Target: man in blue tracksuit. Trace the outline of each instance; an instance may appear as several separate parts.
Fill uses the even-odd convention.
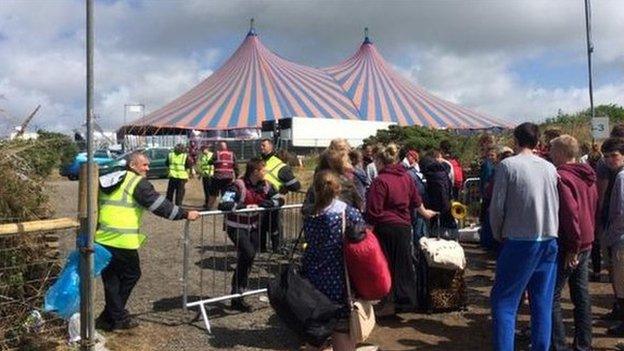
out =
[[[524,123],[515,128],[514,135],[518,151],[517,155],[503,160],[496,169],[493,192],[489,213],[494,239],[503,242],[497,262],[495,279],[491,294],[493,329],[493,350],[513,351],[516,316],[521,297],[524,291],[528,290],[530,299],[531,321],[531,351],[548,351],[550,347],[552,322],[552,308],[557,266],[557,244],[559,200],[557,186],[557,171],[553,165],[533,153],[539,139],[539,131],[537,125],[530,123]]]

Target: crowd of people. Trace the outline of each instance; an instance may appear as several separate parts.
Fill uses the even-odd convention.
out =
[[[513,130],[514,148],[497,145],[494,135],[484,134],[479,141],[481,156],[478,172],[481,198],[480,244],[497,257],[495,277],[490,297],[492,318],[493,346],[495,350],[514,350],[517,311],[523,301],[528,300],[531,313],[531,350],[590,350],[592,342],[592,315],[588,281],[600,281],[604,260],[610,263],[610,278],[615,296],[613,310],[603,318],[618,322],[607,333],[624,337],[624,171],[624,125],[614,126],[610,137],[600,146],[584,147],[572,136],[551,129],[541,137],[538,125],[524,122]],[[451,212],[451,202],[459,198],[466,172],[447,140],[431,151],[392,144],[366,145],[355,149],[344,139],[335,139],[321,154],[302,207],[303,231],[306,246],[302,259],[301,274],[329,299],[343,307],[337,316],[339,322],[326,346],[338,351],[355,350],[355,341],[350,337],[348,319],[349,311],[345,278],[344,241],[359,237],[368,227],[377,238],[388,262],[392,280],[391,293],[375,306],[378,319],[406,311],[425,311],[427,307],[422,271],[426,261],[417,259],[418,241],[427,235],[458,239],[458,224]],[[273,141],[266,139],[260,142],[260,157],[250,159],[240,179],[235,156],[225,142],[219,142],[214,151],[205,146],[193,154],[180,145],[168,157],[169,181],[166,196],[159,196],[143,178],[146,158],[139,153],[133,155],[124,175],[108,176],[110,185],[102,184],[100,198],[110,202],[110,206],[144,208],[169,219],[197,219],[199,213],[181,209],[186,180],[195,172],[202,178],[206,209],[229,211],[246,208],[265,208],[262,212],[232,213],[225,216],[225,231],[236,247],[238,258],[232,281],[232,294],[245,291],[250,270],[257,252],[277,251],[282,243],[278,210],[284,203],[284,194],[300,190],[301,186],[290,166],[276,155]],[[113,328],[133,327],[124,305],[140,273],[136,252],[145,238],[138,233],[139,212],[131,223],[119,223],[113,207],[101,206],[97,242],[111,248],[114,261],[103,273],[106,307],[100,319]],[[574,307],[574,344],[568,346],[561,310],[561,294],[567,282]],[[232,300],[231,309],[248,312],[252,308],[241,298]],[[126,189],[132,195],[125,204],[117,204]],[[135,269],[128,272],[129,261]],[[128,237],[129,229],[136,237]]]
[[[490,296],[492,319],[493,349],[498,350],[514,350],[517,311],[523,301],[528,300],[531,316],[530,338],[532,350],[592,350],[592,318],[589,281],[600,281],[603,261],[610,261],[610,278],[615,297],[613,310],[601,318],[617,322],[606,332],[612,336],[624,336],[624,198],[624,125],[614,126],[610,137],[600,146],[582,147],[574,137],[553,129],[547,130],[541,139],[538,125],[524,122],[513,130],[514,148],[496,145],[493,135],[485,135],[479,140],[482,154],[479,170],[482,201],[480,240],[484,248],[496,254],[495,278]],[[418,261],[414,259],[418,239],[441,229],[447,234],[457,228],[457,223],[450,213],[450,200],[458,197],[464,171],[456,158],[450,156],[448,144],[442,143],[439,149],[422,152],[413,148],[400,149],[395,145],[367,145],[353,151],[344,140],[334,140],[321,157],[303,208],[306,241],[309,246],[304,255],[303,272],[318,289],[337,303],[346,303],[342,241],[349,237],[349,228],[372,227],[388,260],[392,276],[392,293],[376,306],[379,317],[402,311],[418,311],[426,302],[421,299]],[[574,336],[572,345],[567,344],[561,308],[562,291],[567,283],[574,308]],[[353,350],[355,345],[344,329],[344,323],[340,323],[332,339],[334,350]],[[340,232],[341,220],[346,221],[346,234]]]

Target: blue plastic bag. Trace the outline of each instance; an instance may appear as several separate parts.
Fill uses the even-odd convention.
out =
[[[51,312],[66,320],[79,310],[80,302],[80,281],[79,262],[80,256],[78,250],[74,250],[69,255],[65,265],[61,273],[54,284],[49,288],[45,295],[44,302],[44,311]],[[99,276],[104,268],[107,266],[111,259],[111,253],[102,246],[96,243],[94,246],[94,276]]]

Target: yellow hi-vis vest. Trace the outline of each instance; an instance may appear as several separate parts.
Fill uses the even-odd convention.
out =
[[[176,154],[175,152],[171,152],[168,156],[169,166],[168,164],[169,169],[168,178],[184,179],[188,179],[189,175],[186,168],[186,164],[187,154],[185,153]]]
[[[282,168],[286,166],[286,164],[280,160],[277,156],[273,155],[265,163],[266,171],[265,176],[265,180],[272,184],[275,188],[275,189],[279,191],[283,185],[282,181],[278,177],[279,172]]]
[[[209,177],[213,175],[214,173],[214,165],[210,164],[209,163],[210,159],[212,158],[213,154],[212,152],[208,152],[209,153],[205,154],[202,153],[199,164],[200,164],[200,169],[201,175],[205,177]]]
[[[98,226],[95,237],[95,242],[108,246],[125,249],[138,249],[146,239],[146,235],[139,233],[143,212],[143,208],[133,199],[133,193],[142,177],[131,171],[128,171],[121,185],[111,193],[107,194],[101,191],[99,193],[99,207]]]

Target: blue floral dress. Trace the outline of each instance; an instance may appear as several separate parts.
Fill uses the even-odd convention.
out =
[[[346,213],[347,227],[364,221],[362,215],[356,208],[349,206],[339,200],[334,200],[320,215],[304,217],[304,233],[307,246],[302,259],[302,274],[320,291],[334,302],[346,306],[347,297],[345,279],[343,251],[342,212]],[[348,316],[349,311],[345,307],[339,317],[344,317]]]

